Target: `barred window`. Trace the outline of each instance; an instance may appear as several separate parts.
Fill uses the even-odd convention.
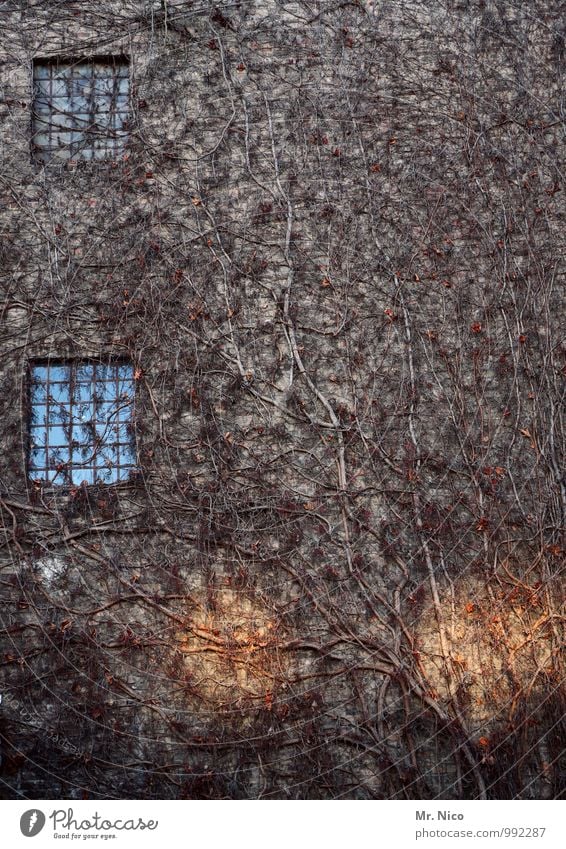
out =
[[[127,135],[127,124],[129,116],[129,66],[124,58],[101,58],[87,61],[67,62],[48,60],[35,61],[33,70],[34,84],[33,126],[32,149],[36,160],[43,163],[73,159],[85,160],[115,158],[123,150]]]
[[[30,371],[30,400],[31,406],[29,472],[30,478],[55,485],[111,484],[126,480],[135,468],[135,444],[133,426],[134,378],[131,364],[120,362],[81,361],[77,362],[50,362],[32,363]]]

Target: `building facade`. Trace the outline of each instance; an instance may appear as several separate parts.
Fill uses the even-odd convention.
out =
[[[564,792],[564,611],[560,604],[564,549],[563,182],[563,23],[558,2],[492,0],[307,2],[303,0],[101,0],[97,3],[3,0],[0,40],[0,227],[2,448],[0,466],[2,621],[1,776],[6,797],[58,798],[555,798]]]

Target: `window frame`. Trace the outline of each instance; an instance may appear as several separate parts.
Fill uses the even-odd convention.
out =
[[[28,411],[27,422],[26,479],[32,485],[51,490],[63,491],[80,487],[114,487],[130,483],[139,471],[136,425],[136,370],[133,361],[127,357],[111,355],[105,356],[79,357],[39,357],[28,360],[26,374],[26,395]],[[50,416],[51,386],[65,386],[65,381],[50,379],[50,368],[70,368],[68,382],[68,398],[58,402],[61,407],[69,407],[69,437],[65,436],[64,444],[50,446],[48,428],[64,429],[65,425]],[[73,439],[74,429],[78,424],[72,411],[80,404],[91,406],[92,416],[82,427],[92,428],[92,441],[81,441]],[[45,465],[34,465],[32,457],[34,447],[33,436],[35,430],[45,430]],[[45,389],[45,404],[34,399],[35,369],[46,368]],[[103,463],[98,463],[101,454],[116,452],[117,462],[107,466],[112,476],[112,480],[104,480],[97,476],[98,470],[103,468]],[[119,416],[120,406],[119,386],[121,379],[131,384],[131,395],[125,405],[128,409],[128,416],[123,418]],[[62,449],[68,453],[69,459],[59,464],[66,469],[50,468],[50,448]],[[104,421],[97,419],[97,404],[117,407],[118,417],[114,422],[109,418]],[[111,384],[116,383],[116,394],[103,396],[96,401],[96,384]],[[116,370],[115,377],[96,380],[96,366],[110,367]],[[97,446],[97,431],[98,427],[111,428],[116,435],[116,440],[105,440],[104,435]],[[73,464],[73,452],[79,452],[84,448],[93,450],[90,457],[82,463]],[[89,379],[77,382],[76,375],[80,367],[93,367]],[[90,392],[87,398],[81,399],[73,395],[78,386],[90,386]],[[90,473],[91,480],[76,481],[73,472],[82,470]],[[33,419],[36,409],[45,407],[43,426]],[[120,367],[129,369],[129,375],[121,377],[117,371]],[[123,427],[128,439],[120,442],[120,431]],[[39,442],[36,447],[38,454],[42,449]],[[122,454],[128,458],[122,462]]]
[[[33,57],[31,69],[32,95],[30,149],[33,163],[40,167],[64,166],[68,164],[114,162],[126,153],[131,131],[132,109],[131,59],[125,54],[110,55]],[[96,114],[96,103],[93,99],[85,113],[70,109],[64,113],[63,124],[54,126],[53,114],[57,114],[48,102],[57,95],[53,95],[54,68],[72,69],[76,67],[91,68],[91,79],[97,79],[94,70],[96,65],[107,65],[114,72],[106,78],[112,80],[114,88],[118,79],[126,79],[125,92],[113,91],[109,101],[111,108],[98,114],[110,114],[109,126],[99,133],[99,147],[93,135],[94,122],[82,128],[77,123],[77,116],[84,114],[88,120]],[[45,112],[38,112],[37,105],[41,100],[39,69],[50,71],[45,78],[51,82],[51,93],[45,97]],[[68,155],[58,154],[58,147],[50,141],[54,135],[69,135],[69,144],[61,147]],[[44,122],[48,140],[47,145],[38,145],[36,139],[39,133],[38,124]],[[66,98],[71,101],[81,96],[72,88],[73,92],[60,95],[61,99]],[[72,87],[80,74],[68,76]],[[123,120],[118,128],[116,124],[116,116],[121,116]],[[82,141],[70,137],[82,134]],[[116,103],[116,98],[123,98],[123,102]],[[84,155],[83,151],[88,151],[88,155]]]

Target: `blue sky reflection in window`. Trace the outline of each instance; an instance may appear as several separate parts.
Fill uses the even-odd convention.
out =
[[[66,62],[59,60],[34,61],[33,144],[34,156],[40,162],[47,163],[68,160],[93,160],[115,158],[121,154],[126,143],[129,112],[129,67],[125,59],[111,58],[76,62]]]
[[[55,485],[112,484],[126,480],[135,466],[135,441],[133,427],[134,381],[132,364],[120,362],[79,361],[54,362],[32,364],[30,394],[31,407],[29,473],[31,478]]]

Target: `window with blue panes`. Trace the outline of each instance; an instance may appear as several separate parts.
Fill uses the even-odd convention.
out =
[[[30,368],[30,436],[29,477],[54,485],[111,484],[126,480],[136,467],[135,438],[133,427],[134,393],[133,365],[122,362],[83,361],[71,362],[49,361],[33,363]]]
[[[127,140],[129,115],[129,65],[124,58],[110,57],[81,61],[35,60],[33,70],[34,89],[33,110],[33,150],[36,161],[44,163],[68,160],[96,160],[119,157]]]

